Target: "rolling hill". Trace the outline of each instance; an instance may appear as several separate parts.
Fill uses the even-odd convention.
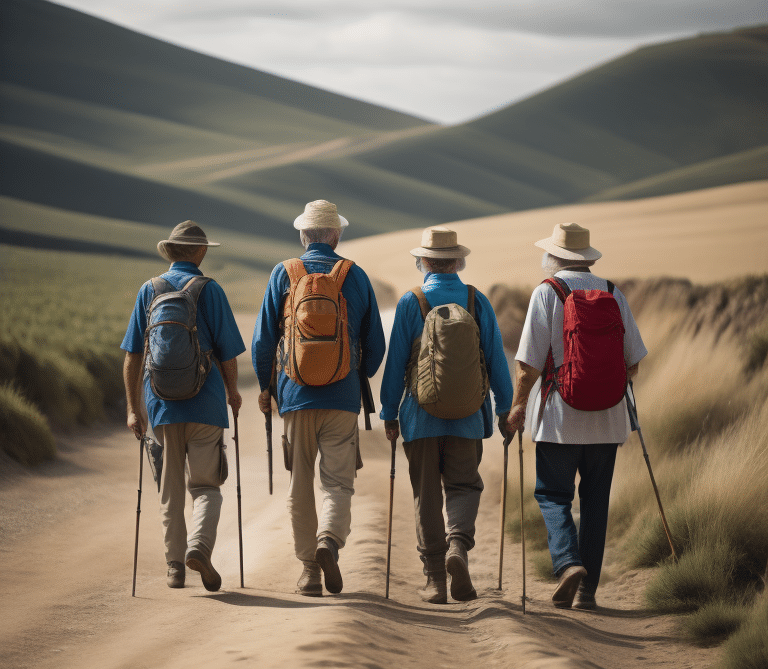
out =
[[[349,238],[458,220],[571,203],[653,196],[764,178],[768,170],[768,25],[645,47],[502,110],[460,125],[447,127],[186,50],[43,0],[5,0],[0,7],[0,196],[11,211],[23,210],[23,203],[91,218],[167,227],[190,216],[210,229],[224,229],[285,243],[295,240],[291,222],[309,199],[328,198],[354,223],[346,233]],[[17,230],[2,243],[18,238],[19,224],[5,218],[0,226]]]

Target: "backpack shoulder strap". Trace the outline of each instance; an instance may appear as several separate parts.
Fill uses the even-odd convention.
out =
[[[188,292],[196,305],[202,290],[208,282],[212,280],[211,277],[200,276],[196,275],[191,278],[183,287],[182,290]]]
[[[307,275],[307,273],[303,263],[298,257],[284,261],[283,264],[287,272],[292,286],[296,284],[303,276]]]
[[[468,289],[467,312],[474,318],[476,318],[475,313],[475,294],[476,290],[474,286],[468,285]]]
[[[353,261],[346,259],[341,259],[336,262],[330,274],[330,275],[336,284],[337,288],[340,290],[351,268],[354,264]]]
[[[546,283],[552,287],[563,304],[572,291],[564,280],[556,276],[544,280],[542,283]]]
[[[425,321],[427,316],[431,310],[431,307],[421,287],[417,286],[410,291],[415,295],[419,303],[422,316]]]
[[[151,285],[155,296],[165,293],[175,291],[176,289],[172,284],[165,279],[161,277],[155,277],[151,279]]]
[[[615,285],[609,280],[607,280],[608,293],[609,292],[612,296],[614,293]]]

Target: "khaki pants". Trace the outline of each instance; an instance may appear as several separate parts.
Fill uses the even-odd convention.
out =
[[[164,458],[160,489],[160,513],[164,531],[166,561],[184,562],[186,551],[190,549],[198,549],[210,558],[214,547],[222,502],[220,472],[222,454],[223,428],[194,422],[158,426],[154,431],[157,441],[164,446]],[[187,465],[188,477],[186,487],[192,496],[193,508],[190,531],[188,535],[184,514],[185,500],[185,460]]]
[[[329,536],[342,548],[350,532],[351,520],[351,498],[354,493],[354,484],[358,435],[357,414],[346,411],[309,409],[290,412],[284,415],[285,434],[292,452],[292,473],[288,496],[288,508],[291,518],[295,550],[298,560],[313,561],[318,539]],[[315,504],[314,484],[315,462],[319,450],[320,456],[319,471],[322,495],[322,501],[319,522]]]
[[[419,439],[403,444],[405,453],[409,463],[409,471],[414,500],[417,540],[417,548],[421,557],[445,555],[451,539],[460,539],[469,550],[474,547],[475,524],[483,485],[478,469],[482,456],[482,440],[467,439],[453,436],[444,436]],[[445,492],[445,507],[447,522],[443,515],[443,487]]]

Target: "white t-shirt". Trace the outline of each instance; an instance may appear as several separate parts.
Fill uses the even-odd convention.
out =
[[[541,396],[539,379],[531,391],[526,414],[526,428],[536,441],[571,444],[623,443],[631,432],[625,399],[612,408],[601,411],[580,411],[566,404],[555,388],[549,393],[540,426],[538,421]],[[541,283],[532,293],[516,359],[529,365],[540,371],[544,369],[548,353],[551,345],[556,368],[562,365],[564,356],[563,337],[563,305],[552,287]],[[616,287],[613,294],[619,306],[625,328],[624,345],[624,355],[627,366],[634,365],[647,355],[647,350],[642,340],[634,318],[623,294]],[[607,290],[607,281],[587,272],[564,271],[557,272],[557,277],[563,279],[572,290]]]

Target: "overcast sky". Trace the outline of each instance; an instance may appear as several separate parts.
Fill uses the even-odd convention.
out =
[[[284,77],[443,123],[459,123],[512,103],[645,44],[693,35],[768,22],[765,0],[425,0],[130,0],[58,0],[57,4],[71,7],[166,41]]]

